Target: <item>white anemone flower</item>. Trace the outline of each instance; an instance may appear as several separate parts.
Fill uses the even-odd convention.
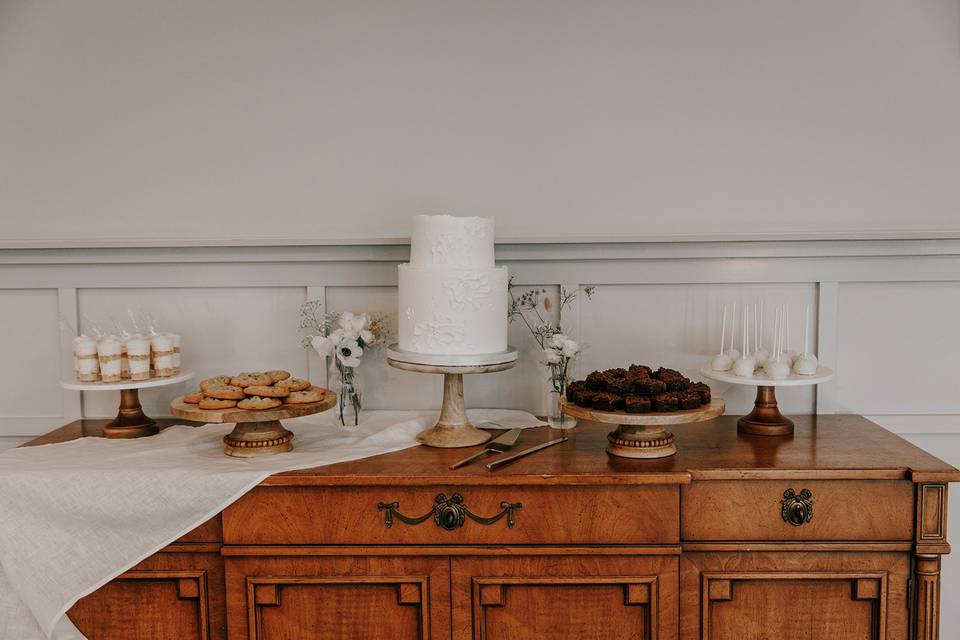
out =
[[[357,367],[360,363],[363,350],[356,341],[347,341],[338,346],[336,352],[336,356],[341,365],[347,367]]]

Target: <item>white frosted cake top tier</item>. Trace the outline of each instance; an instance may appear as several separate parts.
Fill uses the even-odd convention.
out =
[[[492,268],[494,264],[494,218],[474,217],[460,217],[445,215],[416,215],[414,219],[411,247],[410,266],[418,267],[445,266],[455,268]]]

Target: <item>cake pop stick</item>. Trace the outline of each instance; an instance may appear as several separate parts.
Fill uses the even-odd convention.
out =
[[[754,359],[757,367],[762,367],[769,358],[769,353],[762,345],[762,299],[759,304],[754,306],[755,342],[755,347],[753,353]]]
[[[733,311],[731,325],[731,334],[730,349],[728,349],[727,353],[731,358],[732,361],[737,360],[741,355],[740,351],[736,350],[734,346],[736,334],[737,306],[737,302],[733,302]]]
[[[793,368],[796,373],[802,375],[814,375],[818,367],[818,361],[816,357],[809,353],[809,332],[811,319],[810,316],[810,307],[808,303],[805,310],[804,345],[804,349],[803,354],[796,359],[793,364]]]
[[[723,305],[720,351],[712,360],[711,365],[711,369],[718,371],[726,371],[731,368],[733,361],[729,355],[724,352],[725,343],[727,310],[727,305]]]
[[[749,318],[748,309],[744,306],[743,313],[743,323],[741,328],[742,334],[742,340],[743,354],[738,358],[734,364],[734,374],[741,377],[751,377],[754,372],[755,364],[753,359],[749,354]]]
[[[782,355],[784,336],[785,331],[784,326],[786,313],[783,307],[778,314],[775,343],[775,348],[776,358],[767,364],[765,368],[768,376],[773,379],[783,379],[790,375],[790,365],[783,361]]]

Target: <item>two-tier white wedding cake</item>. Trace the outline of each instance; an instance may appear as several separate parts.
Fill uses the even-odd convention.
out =
[[[504,352],[507,348],[507,302],[508,268],[494,266],[494,222],[493,218],[418,215],[414,219],[410,263],[399,265],[399,348],[403,351],[425,354],[450,355],[471,355]]]

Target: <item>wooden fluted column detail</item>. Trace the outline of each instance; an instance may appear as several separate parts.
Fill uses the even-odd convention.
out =
[[[941,559],[940,555],[915,555],[916,602],[916,614],[915,618],[916,630],[915,636],[916,640],[939,640],[940,590],[940,579]]]

